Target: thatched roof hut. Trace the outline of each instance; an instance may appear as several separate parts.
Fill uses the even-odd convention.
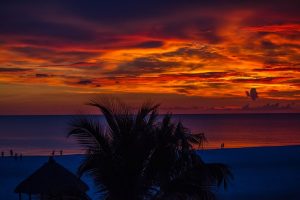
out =
[[[32,196],[39,196],[39,198],[43,200],[53,199],[68,200],[66,199],[79,200],[84,200],[89,199],[86,193],[88,186],[72,173],[54,161],[53,157],[50,157],[48,162],[44,164],[44,165],[23,181],[16,187],[15,192],[19,194],[19,199],[22,199],[22,194],[28,194],[30,200],[31,200]]]

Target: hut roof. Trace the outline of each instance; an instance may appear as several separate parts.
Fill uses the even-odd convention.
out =
[[[39,194],[68,194],[81,195],[88,190],[88,186],[72,173],[56,162],[54,160],[51,156],[48,162],[45,164],[17,186],[15,190],[16,193]]]

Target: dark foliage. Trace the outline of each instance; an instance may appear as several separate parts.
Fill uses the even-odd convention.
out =
[[[126,200],[155,199],[199,199],[204,200],[215,199],[212,190],[213,187],[222,185],[227,186],[229,180],[232,176],[230,171],[226,165],[217,163],[211,164],[204,163],[194,149],[202,145],[205,140],[204,134],[193,134],[180,123],[173,123],[169,114],[158,120],[158,110],[159,105],[155,104],[147,103],[141,106],[135,114],[124,104],[114,99],[113,100],[97,102],[93,101],[88,104],[97,107],[105,117],[106,124],[102,125],[96,118],[81,118],[73,121],[71,125],[70,136],[74,136],[86,151],[86,158],[82,163],[78,170],[79,175],[86,173],[90,174],[94,180],[99,192],[108,200]]]

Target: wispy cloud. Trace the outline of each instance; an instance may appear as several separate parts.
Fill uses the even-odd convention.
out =
[[[28,68],[22,68],[8,67],[0,67],[0,73],[8,73],[23,72],[32,71],[32,69]]]

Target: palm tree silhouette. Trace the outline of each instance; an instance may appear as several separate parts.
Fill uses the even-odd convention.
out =
[[[202,145],[205,140],[204,134],[193,134],[180,123],[172,123],[170,114],[165,115],[160,122],[158,119],[158,104],[146,103],[141,106],[136,113],[133,113],[129,107],[118,100],[117,99],[102,101],[92,101],[88,104],[99,108],[107,122],[105,127],[96,119],[92,117],[78,118],[71,123],[71,129],[68,136],[74,136],[76,139],[86,151],[85,159],[81,164],[78,170],[79,176],[87,173],[91,175],[99,192],[106,200],[127,200],[156,199],[214,199],[212,188],[223,184],[225,188],[232,175],[230,171],[226,165],[217,163],[211,164],[204,163],[194,149],[195,145]]]

